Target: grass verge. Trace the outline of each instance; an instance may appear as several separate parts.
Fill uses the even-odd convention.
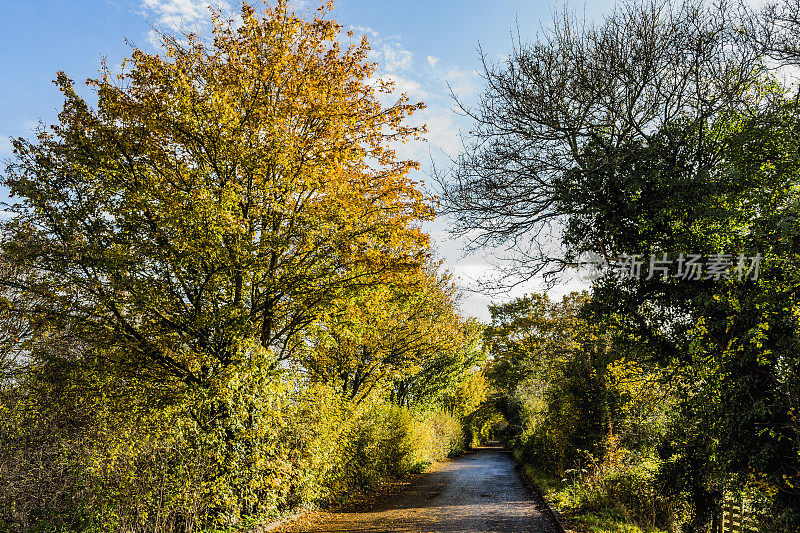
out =
[[[627,515],[624,508],[610,501],[586,484],[578,482],[572,483],[546,475],[530,464],[521,460],[518,453],[514,453],[514,457],[527,481],[538,491],[560,518],[565,530],[575,533],[666,533],[662,530],[655,528],[643,528],[635,524]]]

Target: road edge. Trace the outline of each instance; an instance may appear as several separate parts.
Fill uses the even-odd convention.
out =
[[[536,482],[528,475],[523,466],[514,456],[512,451],[512,456],[514,459],[515,470],[525,486],[531,493],[541,504],[544,508],[555,526],[558,533],[573,533],[572,531],[565,528],[562,522],[563,518],[560,512],[554,510],[545,497]]]
[[[475,451],[466,449],[454,457],[446,457],[440,460],[435,461],[422,471],[410,474],[404,478],[384,482],[378,488],[363,492],[355,492],[350,494],[349,497],[363,497],[370,500],[385,497],[399,486],[409,483],[413,483],[420,478],[437,470],[447,463],[451,462],[454,458],[464,456],[472,453]],[[309,514],[322,510],[319,506],[307,503],[306,507],[295,509],[293,513],[268,523],[263,523],[246,529],[242,529],[239,533],[266,533],[277,530]]]

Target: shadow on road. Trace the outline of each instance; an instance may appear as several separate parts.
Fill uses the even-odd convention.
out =
[[[281,531],[333,532],[388,531],[413,531],[470,532],[511,531],[556,532],[554,525],[538,499],[532,497],[517,475],[510,453],[497,442],[490,445],[475,449],[458,458],[438,465],[409,483],[400,485],[391,493],[377,497],[374,501],[362,502],[333,511],[315,513],[287,527]]]

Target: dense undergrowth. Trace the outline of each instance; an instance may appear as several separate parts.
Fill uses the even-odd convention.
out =
[[[698,417],[697,410],[713,407],[713,399],[697,392],[695,376],[678,374],[674,368],[649,366],[635,360],[637,345],[616,332],[612,322],[588,321],[584,312],[591,303],[590,295],[573,293],[557,303],[539,294],[492,307],[493,322],[484,332],[491,355],[486,372],[491,386],[483,420],[493,421],[494,433],[513,448],[515,458],[530,479],[562,514],[573,529],[582,533],[661,532],[666,531],[703,532],[721,523],[723,501],[746,501],[747,517],[754,530],[769,532],[795,531],[788,525],[793,509],[781,509],[780,495],[755,475],[739,479],[719,467],[718,458],[723,451],[707,426],[714,420]]]
[[[5,483],[0,488],[0,520],[6,530],[49,531],[185,531],[244,524],[308,504],[338,503],[352,491],[373,489],[382,483],[423,469],[435,461],[459,452],[463,444],[460,424],[453,415],[440,411],[410,409],[380,402],[353,403],[342,399],[327,387],[303,383],[289,372],[250,371],[220,383],[215,393],[186,390],[168,406],[151,406],[127,384],[96,379],[97,390],[93,393],[78,387],[86,368],[62,369],[71,379],[56,383],[51,369],[38,380],[32,376],[15,391],[4,391],[0,432],[0,474]],[[198,408],[230,412],[223,424],[199,415]],[[211,420],[214,429],[198,425],[200,419]]]
[[[578,531],[590,533],[661,533],[667,530],[655,526],[656,521],[668,506],[667,502],[649,489],[652,482],[652,472],[642,465],[589,479],[560,478],[537,469],[531,462],[527,462],[523,454],[516,450],[515,458],[520,464],[527,478],[559,513],[571,528]]]

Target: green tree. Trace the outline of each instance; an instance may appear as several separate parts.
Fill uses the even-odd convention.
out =
[[[439,273],[440,265],[430,261],[418,270],[397,278],[395,286],[368,286],[335,302],[308,331],[308,339],[299,361],[311,380],[328,384],[349,399],[360,402],[376,391],[390,395],[394,403],[404,406],[424,402],[442,394],[473,365],[482,352],[476,347],[477,329],[462,320],[457,311],[457,290],[448,273]]]
[[[534,43],[517,42],[509,61],[495,65],[485,58],[486,91],[476,107],[462,109],[474,120],[465,148],[449,171],[439,175],[445,207],[454,220],[454,232],[466,236],[474,248],[489,245],[507,246],[514,252],[502,283],[513,283],[540,274],[554,274],[576,265],[579,254],[590,249],[611,258],[622,251],[610,249],[606,237],[633,238],[641,220],[657,226],[664,223],[659,209],[668,202],[650,203],[676,193],[688,200],[694,192],[715,186],[707,181],[709,170],[722,156],[709,135],[709,125],[728,112],[756,107],[765,103],[758,86],[763,72],[762,57],[739,30],[737,12],[686,3],[675,5],[663,0],[633,0],[619,5],[597,26],[583,24],[568,13]],[[681,186],[653,180],[661,171],[674,172]]]
[[[676,409],[672,438],[663,442],[664,482],[691,503],[688,530],[703,531],[715,513],[722,492],[749,485],[770,494],[765,512],[779,528],[795,528],[800,505],[797,492],[797,421],[794,414],[797,385],[795,278],[798,103],[764,71],[766,54],[789,64],[797,58],[789,44],[797,26],[791,10],[767,10],[766,34],[753,41],[752,19],[741,20],[732,10],[654,2],[628,2],[597,27],[582,28],[567,18],[556,23],[556,29],[536,44],[518,46],[508,64],[487,69],[488,87],[485,97],[472,115],[476,121],[473,139],[444,186],[445,197],[461,231],[477,230],[475,244],[510,244],[521,259],[510,273],[518,279],[575,266],[580,254],[591,252],[615,264],[621,256],[669,254],[673,267],[670,276],[622,280],[610,274],[596,283],[592,294],[593,324],[615,321],[629,355],[645,368],[665,368],[684,400]],[[679,254],[732,254],[731,279],[676,280],[676,260]],[[763,257],[759,280],[738,279],[734,270],[737,254]],[[550,244],[551,229],[557,229],[560,246]]]
[[[600,444],[611,426],[610,411],[610,393],[607,382],[607,368],[617,356],[608,349],[607,339],[600,334],[600,329],[579,315],[588,298],[587,294],[572,293],[559,302],[551,302],[546,295],[535,294],[491,307],[492,324],[485,329],[485,337],[491,357],[486,373],[494,389],[495,403],[515,429],[518,444],[525,440],[524,433],[559,434],[540,448],[541,453],[550,446],[549,460],[536,460],[539,468],[561,475],[575,457],[578,450],[586,450],[600,455]]]

